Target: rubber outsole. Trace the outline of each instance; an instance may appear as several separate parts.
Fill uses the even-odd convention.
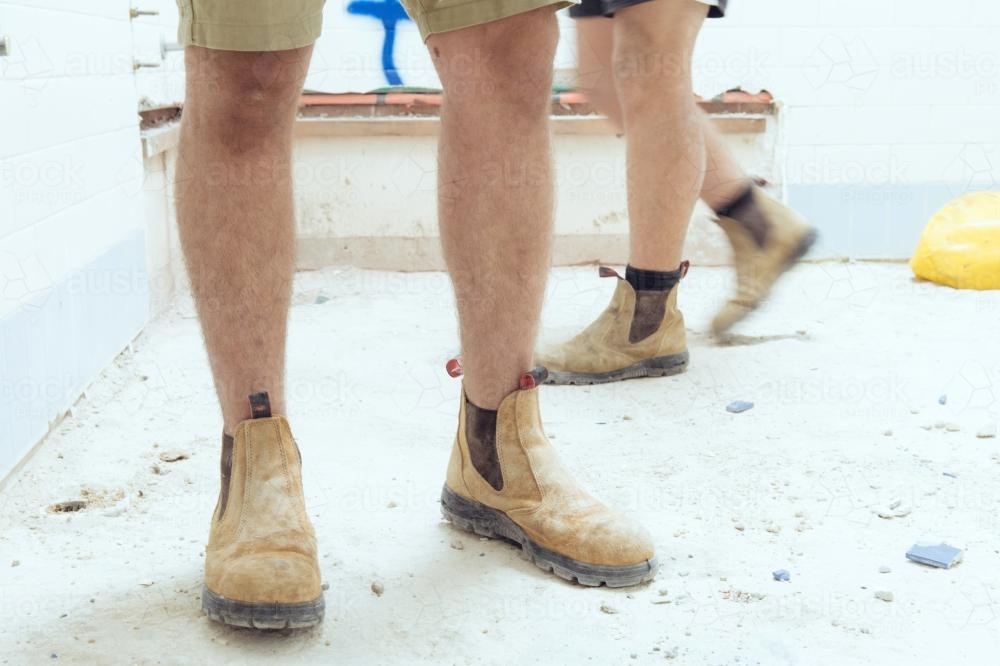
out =
[[[686,370],[689,359],[689,354],[687,350],[680,353],[647,359],[621,369],[603,373],[580,373],[549,370],[548,377],[544,383],[554,385],[590,385],[608,383],[631,379],[649,377],[660,377],[680,374]]]
[[[325,609],[324,598],[322,594],[316,599],[305,603],[289,604],[242,602],[229,599],[216,594],[203,585],[202,598],[202,610],[210,619],[232,626],[256,629],[274,630],[307,628],[317,625],[323,620]]]
[[[553,573],[563,579],[586,586],[628,587],[651,581],[659,568],[655,557],[634,565],[622,566],[603,566],[584,563],[556,553],[537,544],[504,513],[458,495],[445,486],[442,491],[441,502],[444,517],[461,529],[490,538],[501,538],[521,547],[528,560],[545,571]]]

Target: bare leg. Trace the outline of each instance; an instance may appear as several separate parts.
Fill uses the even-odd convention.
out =
[[[313,47],[275,52],[229,52],[190,46],[186,50],[187,91],[181,133],[177,171],[177,211],[180,237],[227,431],[231,435],[235,424],[250,417],[247,395],[259,391],[268,390],[275,414],[284,414],[284,370],[286,330],[294,256],[293,200],[290,173],[292,129],[298,100]]]
[[[206,547],[202,608],[210,619],[235,626],[279,629],[310,626],[322,621],[325,606],[314,531],[307,515],[301,479],[301,460],[283,411],[285,340],[294,257],[294,237],[291,170],[291,140],[296,107],[312,47],[272,52],[233,52],[189,46],[186,50],[187,93],[177,170],[177,205],[180,236],[224,420],[220,492]],[[255,396],[253,415],[247,397],[265,390],[271,397]]]
[[[649,535],[638,526],[587,495],[561,465],[545,435],[538,407],[537,375],[522,384],[518,380],[530,369],[549,257],[553,204],[552,174],[548,124],[553,53],[559,34],[552,6],[478,26],[430,37],[428,45],[445,89],[439,157],[439,212],[443,245],[456,296],[461,330],[465,392],[441,501],[444,515],[461,529],[517,541],[533,562],[556,575],[588,585],[627,586],[650,580],[658,567]]]
[[[548,120],[552,74],[551,56],[558,36],[553,8],[543,8],[477,27],[431,36],[427,42],[444,88],[439,159],[439,216],[444,254],[454,286],[460,323],[465,388],[469,401],[483,409],[496,410],[504,397],[517,389],[520,376],[531,367],[550,252],[553,205],[553,192]]]
[[[716,333],[726,330],[762,303],[774,281],[810,246],[816,235],[790,211],[763,196],[737,164],[704,113],[695,105],[691,91],[691,57],[696,38],[706,14],[705,6],[692,0],[659,0],[617,10],[613,21],[603,17],[577,18],[579,85],[627,140],[630,258],[625,277],[619,280],[610,306],[589,326],[568,341],[538,352],[536,358],[550,370],[550,382],[565,384],[589,384],[683,372],[688,360],[683,317],[677,307],[677,284],[686,272],[681,262],[685,235],[696,198],[700,196],[717,214],[717,221],[732,243],[739,292],[712,321]]]
[[[577,70],[579,74],[577,85],[580,89],[586,91],[591,104],[613,124],[619,134],[624,132],[622,113],[615,85],[612,63],[614,36],[614,20],[606,17],[575,19],[578,45],[578,57]]]
[[[693,2],[660,2],[629,6],[615,14],[614,70],[627,140],[628,203],[631,232],[630,265],[644,270],[673,271],[680,263],[687,226],[703,180],[705,153],[701,123],[691,93],[690,62],[696,37],[705,15],[704,6]]]
[[[703,202],[714,211],[720,211],[746,192],[753,184],[751,179],[740,166],[725,145],[722,137],[704,112],[698,109],[698,113],[702,126],[702,133],[706,150],[704,179],[701,186],[700,197]]]
[[[580,79],[580,86],[587,91],[592,104],[613,123],[619,133],[624,133],[622,112],[614,82],[612,63],[614,21],[606,18],[581,18],[576,21],[577,37],[580,42],[578,70],[584,74]],[[699,197],[713,210],[722,208],[744,192],[750,185],[749,179],[726,147],[721,137],[706,115],[699,110],[698,114],[706,151],[704,179]]]

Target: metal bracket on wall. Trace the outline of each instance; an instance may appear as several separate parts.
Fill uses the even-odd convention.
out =
[[[160,11],[156,10],[143,10],[136,7],[130,7],[129,12],[130,19],[134,19],[141,16],[158,16]]]

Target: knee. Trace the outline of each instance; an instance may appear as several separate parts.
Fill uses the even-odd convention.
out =
[[[618,85],[622,83],[633,84],[655,81],[660,85],[675,86],[690,85],[691,75],[691,52],[666,43],[652,35],[645,36],[617,45],[613,59],[613,72]]]
[[[428,44],[444,89],[446,101],[453,106],[474,103],[515,107],[522,114],[530,114],[534,111],[547,112],[552,84],[554,55],[559,36],[556,18],[551,8],[544,8],[492,23],[441,36]]]
[[[690,54],[679,50],[659,47],[654,38],[637,40],[616,49],[613,62],[614,84],[623,110],[648,104],[661,107],[665,102],[676,108],[692,100],[692,87]]]
[[[300,63],[287,61],[274,53],[227,53],[228,58],[199,64],[187,77],[188,87],[184,112],[185,120],[197,128],[210,134],[214,139],[238,152],[244,152],[256,145],[266,145],[269,140],[286,136],[290,131],[301,90],[302,74],[299,70]]]
[[[704,12],[692,3],[681,13],[680,2],[670,6],[645,3],[616,13],[616,40],[613,58],[613,68],[617,90],[621,93],[624,103],[652,96],[662,100],[666,97],[690,98],[692,87],[691,69],[694,46],[702,18],[697,12]],[[662,9],[667,12],[662,16],[657,11]],[[664,30],[664,25],[675,26]]]

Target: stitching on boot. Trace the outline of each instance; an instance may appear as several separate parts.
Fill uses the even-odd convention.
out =
[[[524,444],[524,439],[521,434],[521,421],[519,408],[521,397],[526,394],[520,392],[518,396],[515,400],[515,431],[517,438],[517,444],[522,454],[528,462],[528,472],[537,491],[540,499],[544,500],[544,496],[548,489],[538,477],[532,464],[532,458]],[[529,514],[539,510],[542,504],[540,503],[529,511]],[[544,428],[540,423],[539,427],[543,437],[545,437]]]
[[[466,397],[466,436],[471,461],[474,468],[485,481],[495,490],[499,492],[504,488],[504,482],[497,447],[498,411],[483,409],[475,405]]]
[[[290,480],[290,476],[287,457],[285,450],[281,429],[277,422],[272,422],[271,425],[274,431],[278,449],[281,457],[283,484],[285,490],[289,495],[292,490]]]
[[[281,457],[282,463],[283,483],[288,498],[299,496],[294,491],[293,476],[289,469],[288,458],[289,460],[289,453],[286,448],[281,427],[277,420],[272,422],[277,440],[277,444]],[[302,520],[303,515],[296,510],[296,519]],[[303,498],[302,511],[307,512]],[[300,455],[299,460],[301,461]]]
[[[233,535],[233,539],[238,539],[241,535],[244,529],[247,518],[247,507],[249,496],[251,492],[253,479],[253,458],[254,452],[252,430],[249,426],[244,424],[245,444],[246,471],[244,477],[244,483],[242,503],[240,510],[240,516],[238,525]]]
[[[647,338],[656,332],[662,324],[670,291],[637,291],[636,295],[632,321],[629,332],[629,344],[635,344]]]

